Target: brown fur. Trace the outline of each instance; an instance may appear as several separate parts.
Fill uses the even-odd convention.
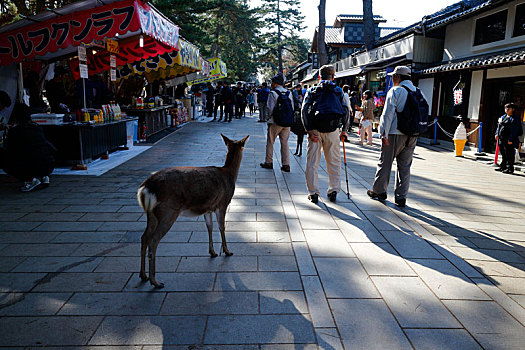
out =
[[[239,141],[231,140],[221,134],[228,149],[224,167],[174,167],[164,169],[153,174],[140,185],[137,195],[139,203],[147,215],[147,226],[142,236],[140,277],[144,280],[150,280],[151,284],[158,288],[162,288],[163,284],[158,282],[155,277],[155,260],[157,247],[161,240],[175,222],[179,215],[194,216],[204,215],[209,235],[209,252],[212,258],[217,256],[214,250],[212,236],[213,229],[212,222],[212,214],[215,213],[222,239],[222,249],[228,257],[233,254],[228,250],[225,235],[225,216],[227,208],[234,194],[235,185],[242,158],[242,152],[249,135]],[[146,250],[149,250],[149,279],[145,272],[145,260]]]

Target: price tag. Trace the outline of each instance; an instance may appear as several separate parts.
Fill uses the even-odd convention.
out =
[[[106,47],[108,52],[113,53],[119,53],[119,46],[117,41],[112,39],[107,38],[106,41]]]
[[[117,80],[116,77],[116,69],[112,68],[110,70],[110,79],[111,81],[115,81]]]
[[[80,63],[79,65],[80,77],[83,78],[88,78],[88,68],[87,64],[83,63]]]
[[[114,55],[110,55],[110,67],[112,68],[116,68],[116,56]]]
[[[86,48],[83,46],[78,46],[78,55],[79,61],[87,62],[87,55]]]

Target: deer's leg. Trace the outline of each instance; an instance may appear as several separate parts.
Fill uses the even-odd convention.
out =
[[[225,222],[226,208],[222,209],[219,209],[215,212],[218,223],[222,241],[222,249],[225,253],[226,256],[230,256],[234,254],[228,250],[225,234]]]
[[[141,266],[139,276],[144,281],[148,280],[145,270],[145,260],[147,248],[152,234],[155,230],[157,226],[158,222],[155,216],[151,213],[147,213],[147,226],[141,238]]]
[[[178,216],[179,212],[175,211],[172,209],[164,209],[157,207],[158,211],[155,213],[156,217],[160,219],[156,229],[152,234],[149,243],[149,279],[151,284],[157,288],[163,288],[164,284],[157,281],[155,276],[156,274],[156,252],[160,241],[168,231],[176,220]]]
[[[204,215],[209,236],[209,253],[212,258],[213,258],[217,257],[217,253],[214,251],[213,242],[213,236],[212,238],[213,232],[213,221],[212,212],[204,214]]]

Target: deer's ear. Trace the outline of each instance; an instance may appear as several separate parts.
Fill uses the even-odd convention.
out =
[[[244,147],[250,135],[247,135],[246,137],[241,140],[240,139],[241,147]]]
[[[228,146],[231,141],[231,140],[226,137],[225,135],[221,134],[222,137],[226,145]]]

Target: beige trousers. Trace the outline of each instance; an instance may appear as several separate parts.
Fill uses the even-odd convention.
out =
[[[270,123],[272,124],[268,124],[267,141],[266,146],[266,152],[265,163],[269,164],[273,164],[273,146],[275,141],[278,135],[281,145],[281,161],[282,165],[290,165],[290,157],[289,150],[288,141],[290,134],[290,127],[282,127],[274,123]]]
[[[341,189],[341,167],[340,142],[340,131],[338,130],[328,133],[322,133],[315,130],[314,131],[319,137],[319,142],[313,142],[308,137],[307,160],[305,174],[307,187],[309,194],[320,194],[319,187],[318,174],[321,158],[321,151],[324,152],[327,170],[329,178],[329,184],[328,193],[334,191],[339,192]]]

